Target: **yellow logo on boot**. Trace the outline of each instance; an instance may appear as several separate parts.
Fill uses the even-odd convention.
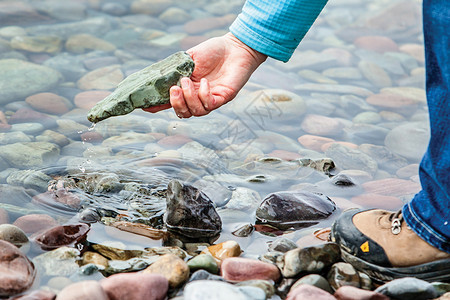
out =
[[[361,245],[360,248],[362,251],[366,253],[369,252],[369,244],[367,240],[366,242]]]

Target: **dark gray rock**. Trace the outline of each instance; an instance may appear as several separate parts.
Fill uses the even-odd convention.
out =
[[[187,184],[183,184],[176,180],[172,180],[168,185],[167,192],[167,205],[166,212],[164,216],[164,221],[168,230],[190,238],[213,237],[218,235],[222,228],[222,222],[214,207],[213,202],[202,192],[196,188]]]
[[[383,294],[391,298],[401,300],[406,300],[413,299],[418,300],[433,299],[439,296],[437,292],[432,284],[422,280],[415,278],[409,277],[398,279],[389,282],[377,288],[375,291],[376,292]]]
[[[285,191],[269,194],[262,202],[256,212],[256,217],[259,222],[264,223],[268,223],[280,228],[297,227],[304,227],[316,224],[321,220],[325,219],[331,215],[336,210],[336,206],[334,202],[326,196],[322,194],[299,190],[297,191]]]

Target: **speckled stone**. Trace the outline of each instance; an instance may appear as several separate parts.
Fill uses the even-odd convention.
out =
[[[188,280],[190,271],[188,265],[181,259],[179,257],[172,254],[167,254],[162,256],[154,263],[144,270],[144,274],[160,274],[164,276],[169,282],[170,287],[174,288],[179,286]]]

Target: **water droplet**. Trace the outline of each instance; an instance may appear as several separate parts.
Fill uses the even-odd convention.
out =
[[[90,131],[94,130],[94,129],[96,125],[96,123],[92,123],[90,127],[89,126],[88,131]]]
[[[176,126],[172,126],[174,127],[171,129],[176,130],[177,129]]]
[[[76,132],[79,134],[82,134],[83,132],[84,131],[80,130]]]
[[[448,225],[448,221],[445,221],[444,224],[445,226]]]
[[[83,174],[86,170],[84,166],[83,165],[79,165],[79,170],[83,172]]]

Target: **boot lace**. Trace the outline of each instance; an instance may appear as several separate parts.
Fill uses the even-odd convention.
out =
[[[389,217],[389,218],[391,222],[391,230],[394,235],[398,235],[401,231],[402,224],[403,218],[401,209],[400,209]]]

